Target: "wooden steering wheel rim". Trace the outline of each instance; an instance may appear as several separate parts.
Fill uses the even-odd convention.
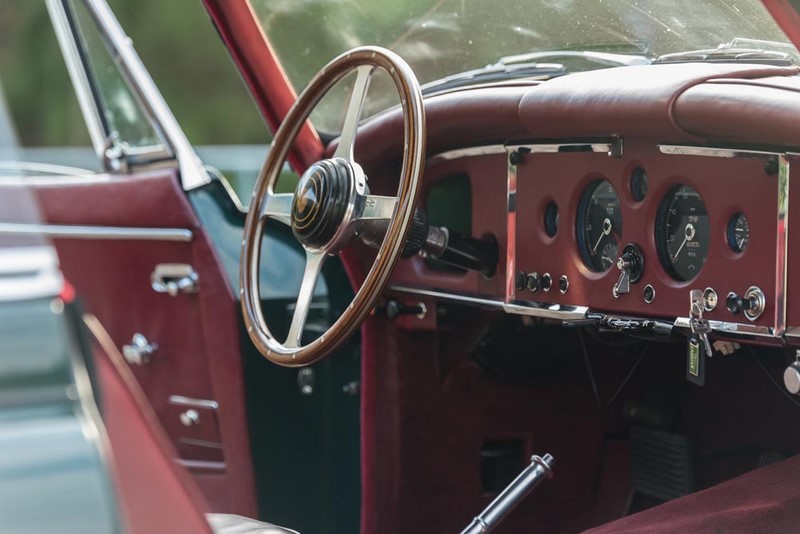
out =
[[[395,265],[401,254],[413,217],[419,191],[425,156],[425,116],[421,91],[413,71],[403,59],[389,50],[377,47],[358,47],[338,56],[318,72],[295,102],[273,138],[271,148],[257,180],[245,224],[240,265],[240,296],[246,330],[257,349],[268,360],[282,366],[297,367],[311,364],[329,355],[359,327],[373,308],[384,289]],[[404,154],[395,210],[373,264],[349,306],[327,331],[306,346],[289,347],[277,341],[266,326],[260,304],[259,275],[261,241],[265,220],[262,214],[267,197],[271,195],[290,148],[302,126],[318,103],[332,87],[346,75],[361,66],[378,67],[387,73],[393,81],[400,97],[404,124]]]

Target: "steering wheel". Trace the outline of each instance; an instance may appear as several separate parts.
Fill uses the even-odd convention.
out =
[[[377,302],[401,253],[414,215],[423,169],[425,149],[425,118],[421,91],[414,73],[405,61],[391,51],[376,47],[358,47],[338,56],[318,72],[298,98],[274,136],[270,151],[255,185],[253,197],[245,223],[240,268],[240,289],[242,309],[247,332],[260,353],[274,364],[293,367],[311,364],[329,355],[360,326]],[[386,71],[400,96],[404,126],[404,152],[397,197],[370,195],[364,170],[354,159],[354,142],[363,104],[371,77],[377,68]],[[266,218],[273,218],[291,226],[293,235],[302,244],[306,257],[304,273],[286,341],[281,343],[271,333],[265,322],[260,305],[259,271],[262,235]],[[350,304],[330,328],[311,343],[301,346],[301,337],[318,277],[325,259],[330,255],[338,254],[358,237],[381,244],[366,278]],[[302,175],[293,194],[278,194],[273,190],[291,146],[304,123],[324,95],[339,81],[354,70],[357,74],[338,145],[332,158],[320,160],[308,167]],[[265,261],[281,261],[279,257],[266,256]]]

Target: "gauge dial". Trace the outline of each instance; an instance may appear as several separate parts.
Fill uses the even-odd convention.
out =
[[[680,281],[687,281],[695,278],[707,260],[710,237],[710,225],[706,208],[700,195],[689,186],[681,185],[671,190],[661,204],[656,225],[656,239],[659,255],[663,266],[672,277]]]
[[[749,222],[745,215],[740,213],[732,217],[728,224],[727,238],[730,248],[734,251],[740,253],[744,251],[749,243],[749,235],[750,231]]]
[[[588,267],[597,272],[604,272],[613,266],[617,258],[622,227],[622,215],[618,196],[613,186],[607,181],[597,181],[590,185],[584,193],[578,211],[577,232],[581,254]]]

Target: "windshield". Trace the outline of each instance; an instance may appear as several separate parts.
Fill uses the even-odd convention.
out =
[[[585,50],[642,55],[652,57],[694,49],[713,48],[737,38],[789,42],[759,0],[491,0],[249,0],[292,83],[299,92],[322,66],[338,54],[358,45],[379,45],[397,52],[410,64],[422,84],[497,62],[503,56],[558,50]],[[348,88],[340,87],[321,103],[312,119],[319,130],[329,132],[340,131]],[[394,89],[387,83],[372,83],[366,106],[366,115],[373,114],[395,103]],[[570,62],[570,71],[600,67],[595,63],[585,63],[576,67]],[[561,63],[561,57],[543,61]]]

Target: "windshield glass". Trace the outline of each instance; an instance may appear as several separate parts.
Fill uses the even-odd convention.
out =
[[[500,57],[527,53],[560,50],[585,50],[642,55],[653,57],[683,51],[716,47],[737,38],[789,42],[759,0],[492,0],[249,0],[292,83],[299,92],[322,66],[338,54],[358,45],[379,45],[395,51],[410,64],[422,84],[497,62]],[[340,87],[325,99],[312,117],[318,129],[329,132],[340,131],[348,87]],[[394,91],[387,83],[372,83],[364,115],[374,114],[396,102]],[[576,67],[570,62],[570,71],[601,67],[595,63],[584,63]],[[562,63],[562,57],[539,61]]]

